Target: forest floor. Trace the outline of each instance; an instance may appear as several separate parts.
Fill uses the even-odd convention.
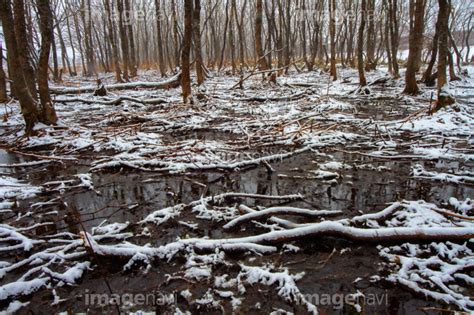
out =
[[[427,112],[435,97],[435,90],[423,86],[423,93],[416,97],[402,95],[404,80],[392,80],[385,70],[368,73],[369,94],[359,93],[355,70],[341,70],[340,80],[332,83],[324,72],[292,73],[279,77],[275,85],[256,76],[244,82],[244,89],[233,88],[240,78],[214,74],[195,93],[193,104],[182,105],[179,88],[164,90],[145,88],[109,92],[107,97],[93,97],[91,93],[53,95],[60,122],[58,126],[37,125],[38,136],[27,138],[17,104],[13,102],[1,107],[0,160],[0,310],[73,311],[156,311],[160,313],[253,313],[257,314],[316,313],[437,313],[447,309],[473,311],[474,256],[472,242],[438,235],[472,235],[474,183],[474,68],[469,68],[469,76],[450,84],[458,103],[431,115]],[[52,91],[95,85],[93,80],[67,79]],[[154,70],[142,73],[137,82],[162,82]],[[430,234],[426,241],[412,236]],[[113,76],[103,80],[113,85]],[[139,294],[147,295],[144,303]]]

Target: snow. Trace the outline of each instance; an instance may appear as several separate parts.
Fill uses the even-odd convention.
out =
[[[44,272],[56,280],[60,280],[59,286],[61,286],[61,284],[66,284],[70,285],[72,284],[76,284],[77,280],[81,279],[83,275],[86,270],[90,269],[91,263],[89,262],[82,262],[84,263],[79,263],[77,264],[73,267],[68,269],[68,270],[61,274],[61,273],[51,271],[49,268],[45,267],[43,269]]]
[[[417,164],[412,167],[411,173],[414,177],[440,181],[454,183],[474,183],[474,176],[469,176],[452,174],[429,171],[426,171],[422,164]]]
[[[26,183],[23,183],[19,180],[11,177],[5,176],[0,176],[0,198],[7,199],[19,199],[21,200],[31,198],[35,196],[40,193],[41,193],[42,189],[38,187],[33,186]]]
[[[474,209],[474,205],[473,201],[469,198],[465,199],[467,200],[461,201],[457,200],[455,197],[451,197],[450,199],[449,197],[449,204],[451,205],[458,211],[462,214],[464,215],[468,215],[470,212],[471,214]]]
[[[38,278],[28,281],[18,281],[6,284],[0,287],[0,300],[7,300],[16,297],[20,295],[28,295],[34,293],[47,284],[47,278]]]
[[[23,138],[21,117],[16,104],[12,104],[12,115],[2,123],[2,142],[24,152],[51,154],[0,165],[8,174],[0,176],[0,208],[2,215],[11,216],[21,200],[28,209],[0,225],[0,253],[13,253],[18,259],[0,262],[0,275],[5,281],[0,291],[11,302],[3,311],[13,311],[25,306],[23,297],[42,288],[77,285],[89,270],[97,267],[89,261],[91,251],[100,256],[111,256],[124,261],[123,269],[128,272],[140,267],[144,274],[159,264],[174,266],[167,277],[207,286],[200,293],[190,283],[180,296],[204,307],[207,302],[220,308],[226,301],[237,314],[245,303],[249,286],[267,286],[289,305],[304,305],[309,313],[316,313],[316,307],[307,302],[297,285],[308,275],[272,263],[277,255],[306,255],[307,248],[291,241],[310,236],[309,241],[317,242],[326,236],[379,243],[379,239],[397,239],[397,244],[386,243],[378,248],[385,269],[369,279],[376,281],[385,279],[425,295],[436,301],[445,301],[461,310],[472,310],[473,305],[466,288],[474,279],[464,271],[472,267],[472,243],[465,240],[473,237],[472,200],[466,197],[474,179],[469,163],[474,160],[472,152],[474,121],[472,109],[472,79],[464,78],[445,87],[459,102],[430,116],[428,109],[432,90],[424,87],[419,97],[400,96],[404,79],[370,85],[370,96],[357,93],[357,81],[354,69],[341,69],[342,80],[329,82],[326,75],[317,72],[294,74],[279,78],[275,87],[254,78],[246,82],[244,91],[229,88],[239,80],[214,73],[202,88],[211,101],[196,99],[193,105],[180,104],[179,88],[163,91],[138,89],[119,93],[125,97],[120,104],[112,105],[110,99],[83,95],[75,100],[69,95],[63,95],[56,104],[61,121],[58,127],[37,125],[40,136]],[[77,191],[87,198],[103,189],[102,175],[108,171],[122,178],[131,173],[140,173],[147,183],[185,178],[201,189],[196,200],[186,203],[188,190],[160,208],[153,204],[137,214],[136,222],[117,216],[86,228],[87,232],[38,236],[35,231],[47,226],[49,216],[60,217],[64,214],[58,205]],[[282,187],[276,181],[287,183],[291,177],[298,186],[288,188],[292,194],[304,186],[303,180],[314,180],[318,185],[340,189],[356,185],[361,170],[383,177],[384,172],[398,172],[411,183],[437,186],[427,194],[431,200],[402,200],[399,187],[388,184],[387,191],[396,191],[401,200],[383,200],[375,205],[364,205],[365,209],[340,208],[338,199],[327,211],[308,204],[305,199],[320,192],[304,191],[305,195],[275,196]],[[268,195],[246,194],[238,191],[261,192],[262,186],[248,188],[237,181],[217,187],[207,184],[214,176],[245,181],[246,171],[253,168],[271,177]],[[53,164],[68,169],[63,178],[28,183],[27,171],[49,167]],[[377,70],[367,74],[370,83],[387,77],[386,70]],[[161,99],[167,103],[146,106],[136,101]],[[59,93],[81,92],[77,89],[57,86],[54,90]],[[337,248],[349,260],[355,250],[350,248]],[[130,213],[139,202],[133,199],[133,205],[126,204],[122,207]],[[461,166],[439,167],[440,161],[457,163]],[[94,87],[83,83],[78,87],[84,91]],[[444,191],[445,200],[436,199],[439,191]],[[133,85],[154,85],[140,80]],[[295,168],[287,172],[286,163]],[[175,314],[186,313],[176,307]]]

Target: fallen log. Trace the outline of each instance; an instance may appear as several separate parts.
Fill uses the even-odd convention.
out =
[[[144,105],[156,105],[168,103],[169,102],[165,99],[160,98],[140,99],[124,96],[118,97],[120,98],[110,100],[106,99],[96,99],[74,98],[56,99],[55,102],[64,104],[71,103],[75,103],[77,102],[87,104],[93,104],[110,105],[115,106],[122,105],[123,101],[127,101]]]
[[[195,245],[205,241],[206,247],[210,247],[211,243],[218,247],[224,244],[246,243],[263,244],[275,244],[297,240],[307,237],[315,238],[320,237],[337,237],[354,241],[369,242],[416,242],[435,241],[458,240],[465,241],[474,237],[474,230],[470,227],[396,227],[370,228],[359,228],[344,225],[340,222],[328,221],[312,224],[288,230],[274,231],[258,235],[238,238],[208,240],[198,239],[190,239],[182,240],[182,242]]]
[[[178,74],[165,81],[161,82],[142,82],[122,83],[105,86],[105,89],[108,91],[116,90],[143,89],[147,88],[150,89],[169,89],[179,87],[181,83],[181,73]],[[50,87],[50,93],[56,95],[80,94],[89,93],[94,93],[98,87],[95,86],[86,86],[77,88],[69,87]]]
[[[122,243],[114,245],[104,245],[97,243],[91,236],[87,240],[83,238],[85,248],[93,248],[96,255],[111,257],[133,257],[137,255],[151,258],[170,259],[179,252],[189,247],[204,251],[214,251],[218,249],[231,252],[240,251],[255,251],[264,254],[277,250],[272,244],[279,244],[311,237],[315,241],[320,237],[337,237],[353,241],[368,242],[417,242],[453,240],[466,241],[474,237],[474,230],[470,227],[416,227],[370,228],[366,229],[347,226],[339,222],[325,221],[287,230],[274,231],[254,236],[223,239],[203,239],[197,238],[181,240],[157,247],[142,246],[129,243]]]
[[[251,102],[268,102],[266,101],[273,102],[284,102],[299,100],[304,98],[315,93],[310,89],[306,90],[306,91],[286,96],[277,97],[255,96],[251,96],[239,98],[233,98],[232,100],[236,101]]]

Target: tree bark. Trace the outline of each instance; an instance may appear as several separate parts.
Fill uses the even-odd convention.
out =
[[[87,69],[86,76],[91,76],[95,75],[97,71],[92,39],[93,39],[92,34],[92,23],[91,0],[82,0],[81,5],[81,14],[82,20],[84,27],[84,32],[85,54],[87,63],[86,68]],[[53,54],[55,53],[55,49],[53,49]]]
[[[448,46],[450,5],[447,0],[439,0],[438,24],[439,26],[439,45],[438,49],[439,53],[438,66],[438,99],[435,111],[455,102],[453,98],[448,92],[447,85],[448,84],[446,70],[447,72]]]
[[[419,67],[419,60],[423,46],[424,14],[425,12],[426,0],[410,0],[410,22],[409,45],[409,53],[405,78],[406,84],[404,91],[405,94],[416,95],[420,91],[415,77]]]
[[[184,103],[189,103],[189,99],[191,95],[191,89],[190,66],[190,54],[192,37],[193,25],[193,0],[185,0],[184,7],[184,33],[182,46],[181,59],[182,76],[181,80],[183,100]]]
[[[7,89],[6,84],[6,74],[3,68],[3,47],[1,41],[0,42],[0,103],[3,103],[8,101]]]
[[[368,85],[366,79],[365,75],[364,62],[363,54],[364,38],[364,34],[366,19],[366,0],[361,0],[361,20],[359,28],[358,37],[357,57],[358,61],[359,83],[361,87]]]
[[[259,66],[260,70],[265,70],[269,69],[267,62],[265,58],[262,43],[262,33],[263,11],[263,5],[262,0],[256,0],[256,5],[255,28],[255,42],[256,56],[257,60],[256,61]]]
[[[123,0],[117,0],[117,6],[119,17],[119,28],[121,47],[122,51],[123,69],[123,79],[127,82],[129,82],[129,70],[130,66],[129,53],[129,43],[127,40],[127,32],[124,23],[123,19],[124,9],[123,4]]]
[[[423,78],[423,82],[428,86],[434,86],[436,77],[432,75],[433,69],[438,56],[439,36],[439,21],[440,23],[439,19],[436,24],[435,33],[433,39],[431,52],[430,61],[427,68],[424,73]]]
[[[41,35],[41,47],[37,74],[38,84],[41,106],[40,120],[44,123],[49,124],[53,124],[57,123],[58,119],[51,100],[48,81],[48,66],[51,48],[53,28],[53,18],[49,0],[38,0],[37,4],[39,16],[39,23]]]
[[[180,51],[179,42],[178,25],[178,21],[176,11],[176,4],[175,0],[172,0],[171,6],[172,8],[172,12],[173,32],[174,52],[173,51],[174,59],[174,67],[178,66],[180,63]]]
[[[366,60],[365,69],[367,71],[375,70],[376,66],[375,65],[375,47],[376,43],[375,42],[376,38],[375,25],[375,0],[367,0],[367,8],[366,19],[368,23],[367,31],[367,35],[366,42],[367,40],[366,51],[367,56]]]
[[[334,82],[335,81],[337,80],[336,58],[336,41],[335,37],[336,29],[335,22],[336,0],[330,0],[328,1],[329,5],[329,17],[330,25],[329,23],[330,35],[330,41],[331,59],[330,74]]]
[[[113,19],[112,20],[111,11],[110,0],[104,0],[104,4],[107,17],[107,25],[109,36],[110,43],[112,47],[112,61],[114,68],[115,72],[116,82],[123,82],[122,77],[122,72],[120,66],[119,55],[119,51],[117,45],[117,41],[115,35]]]
[[[203,84],[205,80],[204,65],[201,49],[201,24],[200,20],[201,10],[201,5],[200,0],[194,0],[193,24],[193,38],[194,46],[195,62],[197,81],[198,85]]]
[[[35,78],[36,74],[33,66],[30,61],[29,47],[28,42],[29,44],[26,27],[25,12],[25,5],[24,0],[14,0],[13,3],[14,18],[15,24],[14,26],[17,43],[18,51],[18,57],[20,61],[21,66],[25,75],[25,80],[29,89],[30,93],[33,98],[37,98],[37,90]]]
[[[162,37],[162,23],[161,19],[163,18],[164,14],[162,14],[161,9],[161,0],[155,0],[155,4],[157,29],[157,45],[158,61],[160,73],[162,77],[166,77],[166,65],[164,59],[164,48],[163,50],[164,43]]]
[[[11,77],[13,79],[17,96],[20,102],[21,111],[26,124],[26,135],[31,135],[35,124],[38,120],[38,116],[37,103],[31,94],[26,81],[25,76],[20,60],[18,52],[17,40],[15,32],[13,15],[10,0],[0,0],[0,14],[2,22],[3,30],[6,43],[10,69]]]
[[[399,25],[397,12],[398,10],[398,5],[397,0],[388,0],[389,4],[390,26],[391,55],[392,53],[391,59],[392,63],[393,75],[396,79],[400,78],[399,69],[398,58],[399,36]]]
[[[127,27],[128,31],[127,34],[129,42],[129,53],[130,59],[129,63],[130,69],[130,74],[132,77],[136,77],[138,72],[138,67],[136,53],[135,42],[135,38],[133,29],[132,20],[131,20],[133,15],[131,6],[130,5],[130,0],[124,0],[126,13],[127,13]]]

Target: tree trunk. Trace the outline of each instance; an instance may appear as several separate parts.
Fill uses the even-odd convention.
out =
[[[105,0],[104,2],[106,14],[107,16],[107,23],[110,42],[110,43],[112,47],[112,61],[115,71],[116,81],[119,82],[123,82],[122,77],[122,72],[120,67],[119,56],[119,51],[117,45],[117,41],[115,37],[115,33],[114,29],[115,29],[113,21],[111,14],[110,0]]]
[[[86,62],[84,54],[84,50],[82,44],[82,37],[79,25],[79,19],[77,15],[78,14],[74,14],[74,23],[76,34],[77,42],[78,42],[80,57],[81,57],[82,73],[83,76],[86,76],[87,74]]]
[[[193,38],[194,46],[195,62],[197,81],[198,85],[203,84],[205,80],[204,65],[201,49],[201,25],[200,21],[201,9],[201,5],[200,0],[194,0],[193,24]]]
[[[290,6],[292,1],[288,0],[286,2],[284,18],[285,16],[285,36],[284,57],[285,73],[288,73],[289,67],[291,60],[291,55],[292,49],[290,41],[291,39],[291,10]]]
[[[423,44],[424,15],[425,11],[426,0],[410,0],[410,22],[409,45],[409,54],[407,64],[406,77],[405,75],[406,83],[404,91],[405,94],[415,95],[419,93],[419,88],[416,79],[416,74],[419,67],[419,61]]]
[[[357,52],[358,66],[359,78],[360,86],[362,87],[367,85],[366,76],[365,78],[364,61],[363,57],[364,39],[364,34],[366,19],[366,0],[361,0],[361,20],[358,35],[358,43]]]
[[[434,86],[436,77],[432,75],[433,69],[438,56],[439,36],[439,19],[436,24],[435,33],[432,44],[431,54],[430,61],[427,68],[424,73],[423,78],[423,82],[428,86]]]
[[[256,6],[255,29],[255,42],[256,56],[257,60],[256,61],[259,66],[260,70],[265,70],[269,69],[267,62],[265,58],[262,43],[262,33],[263,11],[263,5],[262,0],[256,0]]]
[[[367,36],[367,45],[366,49],[367,53],[367,58],[365,66],[365,70],[368,71],[375,70],[376,66],[375,65],[375,47],[376,43],[375,42],[376,38],[375,25],[375,11],[374,13],[375,7],[375,0],[367,0],[367,8],[366,19],[368,23]]]
[[[235,40],[234,25],[235,21],[233,13],[233,6],[235,6],[235,0],[231,0],[232,3],[230,11],[229,34],[229,45],[231,58],[232,74],[233,75],[235,75],[236,71],[236,65]]]
[[[172,11],[173,31],[174,51],[174,67],[178,66],[180,63],[180,53],[179,40],[178,27],[178,23],[176,11],[176,4],[175,0],[172,0],[171,7],[172,5]]]
[[[69,41],[72,52],[72,62],[73,72],[72,76],[77,76],[76,60],[76,56],[75,47],[73,43],[71,27],[70,22],[69,14],[67,14],[66,17],[66,21],[68,33]],[[66,2],[66,10],[69,11],[70,11],[69,6]]]
[[[133,78],[137,76],[138,69],[136,53],[135,42],[134,33],[133,31],[132,20],[128,20],[130,21],[127,21],[127,26],[128,30],[127,34],[129,42],[130,70],[130,74]],[[132,9],[130,5],[130,0],[124,0],[125,6],[125,11],[126,9],[128,19],[132,19],[133,13],[132,14]]]
[[[448,49],[448,41],[450,6],[447,0],[439,0],[439,11],[438,15],[439,35],[439,45],[438,49],[439,53],[438,68],[438,99],[435,111],[453,103],[454,103],[454,99],[449,93],[446,70],[447,70],[447,61],[449,52]]]
[[[161,11],[161,0],[155,0],[156,19],[157,27],[157,43],[158,61],[160,73],[162,77],[166,77],[166,65],[164,59],[164,51],[163,46],[164,44],[162,38],[162,29],[161,20],[164,16]]]
[[[328,1],[329,5],[329,19],[330,25],[329,23],[330,35],[330,41],[331,59],[330,74],[334,82],[335,81],[337,80],[336,58],[336,42],[335,37],[336,29],[335,22],[336,0],[330,0]]]
[[[95,75],[97,70],[96,65],[93,46],[92,39],[92,31],[91,0],[82,0],[81,7],[81,14],[82,20],[84,27],[84,33],[85,53],[87,64],[87,71],[86,76],[91,76]],[[55,49],[53,49],[53,54],[55,53]]]
[[[243,71],[243,67],[246,66],[245,61],[245,54],[244,43],[245,45],[244,28],[243,23],[245,11],[247,4],[247,0],[244,0],[242,6],[240,19],[239,20],[237,16],[237,12],[236,8],[234,13],[238,31],[239,37],[239,51],[240,65],[240,69],[241,73]]]
[[[227,43],[227,34],[229,23],[229,0],[226,0],[225,13],[225,18],[223,34],[223,42],[221,50],[220,59],[219,64],[218,71],[221,71],[222,68],[224,63],[225,52]]]
[[[400,78],[399,69],[398,58],[399,36],[399,25],[397,13],[398,9],[398,5],[397,0],[389,0],[389,8],[390,22],[391,20],[390,27],[391,55],[392,53],[391,59],[392,63],[393,75],[396,79]]]
[[[3,68],[3,48],[1,40],[0,42],[0,103],[4,103],[8,101],[8,98],[6,84],[6,74]]]
[[[25,80],[29,89],[31,96],[35,98],[37,97],[37,90],[35,78],[36,75],[33,66],[30,61],[31,60],[30,56],[29,51],[28,39],[26,31],[25,8],[24,0],[14,0],[13,3],[13,7],[15,18],[15,26],[14,24],[16,38],[17,42],[18,52],[18,57],[20,61],[21,66],[25,75]]]
[[[130,67],[129,62],[130,64],[129,57],[129,49],[126,30],[123,19],[124,9],[123,4],[123,0],[117,0],[117,6],[119,17],[119,28],[121,47],[122,51],[123,69],[123,79],[127,82],[129,82],[129,69]]]
[[[3,30],[7,48],[11,77],[14,83],[17,94],[20,104],[22,114],[26,124],[26,135],[31,135],[35,124],[38,120],[38,116],[37,103],[31,94],[26,81],[25,76],[20,60],[18,52],[17,40],[14,27],[15,23],[13,16],[10,0],[0,0],[0,14],[2,22]]]
[[[193,0],[185,0],[184,7],[184,33],[182,46],[181,59],[182,77],[181,82],[182,86],[183,102],[187,104],[191,95],[191,89],[190,66],[190,54],[192,37],[193,21]]]
[[[391,58],[392,54],[391,55],[390,38],[390,14],[389,10],[390,10],[386,1],[388,0],[384,0],[383,2],[383,6],[385,15],[384,36],[384,43],[387,57],[388,71],[393,74],[393,67]]]
[[[49,0],[38,0],[37,4],[39,16],[39,23],[41,35],[41,47],[37,74],[38,84],[41,106],[41,113],[39,119],[46,124],[53,124],[57,123],[58,119],[50,96],[48,80],[48,66],[51,48],[53,28],[53,18]]]

